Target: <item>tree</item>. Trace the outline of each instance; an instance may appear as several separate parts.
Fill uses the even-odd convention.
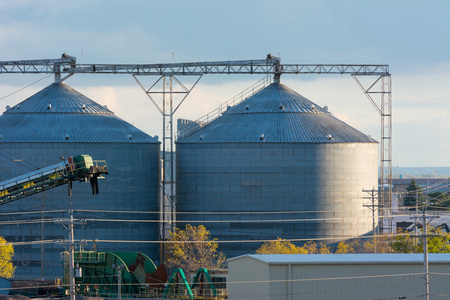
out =
[[[445,233],[441,230],[436,228],[430,228],[430,233],[437,236],[430,237],[427,242],[428,246],[428,252],[431,253],[450,253],[450,235],[449,233]],[[418,253],[423,252],[423,239],[420,239],[420,243],[418,245]]]
[[[428,197],[430,197],[430,207],[434,210],[447,210],[450,206],[450,193],[445,193],[438,191],[439,192],[430,193],[429,192]]]
[[[260,248],[256,249],[256,254],[327,254],[331,253],[330,248],[324,243],[320,243],[319,246],[313,241],[309,241],[301,247],[295,245],[290,242],[285,240],[278,237],[277,240],[263,243]]]
[[[5,278],[11,278],[14,276],[14,272],[16,268],[12,263],[12,258],[14,255],[14,250],[12,244],[8,243],[4,238],[0,236],[0,276],[4,277]]]
[[[343,241],[339,242],[335,253],[338,254],[358,253],[361,253],[361,240],[357,239],[350,239],[352,240]]]
[[[417,245],[417,241],[415,237],[414,237],[410,234],[403,233],[400,229],[397,235],[390,239],[392,239],[390,243],[391,248],[392,248],[394,253],[419,253],[419,249]]]
[[[169,242],[167,247],[171,254],[171,255],[167,261],[167,266],[170,268],[182,268],[187,276],[192,271],[196,272],[199,268],[214,269],[223,268],[226,260],[224,253],[217,253],[218,246],[217,239],[210,239],[210,233],[203,225],[193,226],[187,224],[184,231],[177,228],[169,232]]]
[[[407,192],[403,199],[403,203],[405,207],[408,207],[412,211],[415,207],[417,201],[419,209],[424,207],[425,201],[425,199],[422,193],[422,189],[416,182],[414,178],[413,178],[410,183],[408,187],[406,188]]]
[[[309,241],[306,243],[301,247],[300,248],[302,253],[300,254],[329,254],[331,253],[330,249],[326,244],[322,242],[319,245],[319,249],[318,246],[315,242],[311,241]]]
[[[277,240],[263,243],[260,248],[256,249],[256,254],[304,254],[306,253],[301,253],[301,249],[290,242],[285,240],[278,237]]]

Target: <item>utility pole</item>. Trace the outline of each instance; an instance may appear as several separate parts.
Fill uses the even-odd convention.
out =
[[[118,266],[114,264],[112,267],[117,270],[118,274],[118,300],[121,300],[121,292],[122,274],[122,270],[126,267],[122,264]]]
[[[73,216],[73,210],[69,210],[69,219],[57,219],[54,223],[59,223],[63,225],[67,229],[69,233],[69,242],[67,243],[69,247],[69,259],[68,263],[69,267],[69,300],[75,300],[75,291],[74,256],[74,250],[75,246],[74,235],[74,223],[80,224],[84,223],[84,220],[80,220],[74,221]]]
[[[369,197],[363,197],[363,199],[369,199],[371,200],[371,204],[364,204],[363,207],[369,208],[372,212],[373,233],[374,235],[379,233],[378,230],[375,225],[375,211],[377,210],[382,206],[378,204],[375,204],[376,200],[376,195],[377,197],[378,193],[373,187],[371,190],[367,190],[363,189],[362,191],[367,193],[371,196]]]
[[[429,276],[428,255],[428,245],[427,238],[430,237],[437,236],[435,235],[428,235],[427,232],[427,219],[431,219],[438,218],[441,217],[436,215],[431,216],[427,216],[425,206],[424,208],[422,218],[423,230],[423,234],[421,235],[416,235],[416,237],[422,237],[423,239],[423,250],[424,258],[423,269],[425,282],[424,289],[425,295],[424,293],[424,298],[425,300],[429,300]],[[417,220],[419,217],[417,214],[415,217],[411,217],[411,218],[415,218],[416,227],[417,229]]]
[[[416,207],[415,205],[416,216],[418,216],[418,191],[416,188]],[[414,231],[416,236],[417,234],[417,220],[416,218],[415,226],[415,230]]]
[[[425,285],[425,295],[424,300],[429,300],[429,282],[428,261],[428,251],[427,246],[428,248],[427,237],[427,225],[426,212],[424,209],[423,214],[423,245],[424,261],[424,265]]]

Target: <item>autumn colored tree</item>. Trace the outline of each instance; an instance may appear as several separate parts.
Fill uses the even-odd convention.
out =
[[[256,250],[256,254],[306,254],[301,252],[300,248],[296,246],[289,241],[287,241],[278,237],[277,240],[273,241],[266,242],[261,245],[261,247]]]
[[[193,226],[187,224],[184,230],[176,228],[172,231],[170,231],[169,242],[167,247],[171,255],[166,262],[169,268],[181,268],[185,273],[188,276],[191,271],[196,272],[199,268],[216,269],[224,267],[226,259],[224,253],[217,253],[218,247],[217,239],[211,239],[210,233],[203,225]]]
[[[361,252],[364,253],[396,253],[396,251],[393,247],[393,243],[395,239],[395,238],[399,237],[399,243],[403,237],[404,236],[394,236],[380,235],[376,235],[369,239],[367,240],[362,243],[362,247]]]
[[[358,253],[361,253],[361,245],[360,247],[361,240],[357,239],[350,239],[352,240],[348,240],[339,242],[335,253],[338,254]]]
[[[329,254],[331,253],[330,249],[326,244],[322,242],[318,245],[314,242],[313,241],[309,241],[306,243],[301,247],[300,247],[302,254]]]
[[[313,241],[309,241],[301,247],[295,245],[288,241],[284,239],[278,238],[277,240],[263,243],[261,247],[256,250],[256,254],[327,254],[331,253],[329,247],[324,243],[320,243],[319,246]]]
[[[4,238],[0,236],[0,276],[4,277],[5,278],[12,278],[14,275],[15,267],[12,262],[12,258],[14,255],[14,250],[12,244],[8,243]]]

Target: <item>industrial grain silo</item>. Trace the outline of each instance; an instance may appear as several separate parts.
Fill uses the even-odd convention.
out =
[[[274,83],[237,105],[231,107],[221,116],[197,131],[177,141],[176,161],[178,226],[203,224],[211,231],[211,235],[221,241],[236,241],[219,245],[228,257],[253,252],[262,242],[247,243],[252,240],[272,240],[278,237],[288,239],[309,239],[322,238],[330,244],[351,237],[367,234],[372,230],[372,212],[363,206],[363,189],[377,187],[378,145],[376,141],[334,117],[328,110],[317,105],[280,83]]]
[[[65,250],[64,245],[58,244],[56,240],[68,240],[68,232],[61,223],[55,222],[59,218],[68,218],[68,210],[74,210],[74,219],[87,219],[86,224],[75,224],[75,240],[86,240],[85,250],[96,249],[100,251],[139,251],[154,259],[158,258],[158,243],[122,243],[113,241],[158,241],[159,180],[159,142],[150,136],[114,115],[107,107],[98,104],[63,83],[54,83],[22,102],[6,110],[0,117],[0,181],[60,162],[60,158],[85,154],[92,156],[94,160],[106,160],[109,173],[104,180],[99,179],[100,194],[93,196],[89,184],[74,182],[72,195],[69,199],[67,185],[5,204],[0,207],[0,233],[7,241],[15,243],[14,263],[18,266],[16,273],[17,279],[48,278],[62,275],[63,270],[59,253]],[[133,222],[129,220],[144,220],[148,222]],[[107,240],[112,242],[101,242]]]

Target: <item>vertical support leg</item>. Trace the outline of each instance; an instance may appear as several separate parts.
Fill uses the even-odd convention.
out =
[[[387,223],[388,231],[389,233],[393,233],[392,213],[392,109],[391,76],[383,76],[382,80],[381,101],[381,124],[382,122],[381,143],[381,183],[383,188],[382,197],[382,204],[384,205],[386,218],[385,223]]]
[[[353,77],[380,115],[381,119],[381,130],[380,153],[380,167],[379,176],[380,180],[379,187],[379,205],[383,208],[381,211],[383,217],[382,220],[382,232],[393,233],[392,215],[391,217],[392,209],[392,94],[391,75],[383,75],[377,78],[373,84],[368,89],[364,88],[364,87],[354,74]],[[375,102],[371,96],[373,94],[380,94],[380,106]],[[378,82],[381,86],[378,91],[374,88]]]
[[[200,75],[193,85],[189,88],[185,87],[174,75],[163,75],[147,90],[142,85],[135,75],[133,75],[134,78],[162,116],[163,122],[162,156],[160,212],[160,238],[162,242],[160,252],[160,259],[164,262],[164,255],[165,251],[164,242],[169,236],[169,231],[173,229],[176,225],[176,206],[175,191],[174,146],[174,139],[173,116],[177,110],[187,97],[196,85],[203,75]],[[173,94],[182,94],[184,95],[178,105],[174,106]],[[158,94],[162,96],[162,107],[152,98],[151,94]],[[181,87],[181,91],[174,91],[174,81]],[[155,86],[162,81],[162,88],[157,92]]]

